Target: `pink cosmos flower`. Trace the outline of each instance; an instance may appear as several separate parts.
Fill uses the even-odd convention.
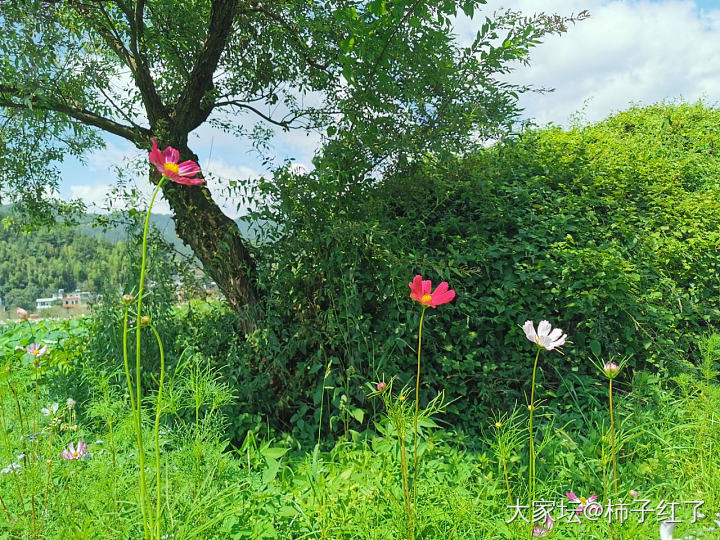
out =
[[[47,346],[36,343],[29,344],[26,349],[26,352],[31,355],[37,357],[44,355],[47,351]]]
[[[455,290],[448,290],[449,286],[447,282],[441,282],[431,294],[432,284],[432,280],[423,280],[421,275],[416,275],[413,280],[409,285],[411,292],[410,297],[424,305],[435,308],[439,305],[452,301],[455,297]]]
[[[597,498],[597,495],[592,495],[587,498],[583,497],[579,497],[573,492],[566,492],[566,497],[573,503],[579,504],[578,508],[576,509],[576,513],[579,514],[583,513],[586,507],[592,506],[594,502]]]
[[[169,146],[161,153],[158,147],[155,139],[151,139],[152,143],[152,149],[149,155],[149,160],[151,164],[155,166],[158,171],[174,182],[185,185],[198,185],[203,184],[206,180],[193,176],[200,172],[200,167],[193,161],[189,160],[179,163],[179,151]]]
[[[550,515],[548,514],[544,523],[539,525],[539,523],[534,527],[533,532],[533,537],[547,537],[550,532],[554,527],[554,521]]]
[[[24,320],[28,318],[29,317],[29,313],[27,311],[20,307],[18,307],[16,311],[17,315],[20,320]]]
[[[87,450],[87,444],[83,440],[79,440],[77,444],[77,448],[75,447],[73,442],[70,442],[65,450],[61,454],[64,459],[69,460],[77,460],[82,458],[86,454]]]
[[[561,329],[557,328],[553,330],[549,322],[545,319],[539,323],[536,332],[534,328],[533,321],[528,320],[524,324],[522,328],[528,340],[549,351],[561,346],[564,344],[568,334],[563,334]]]

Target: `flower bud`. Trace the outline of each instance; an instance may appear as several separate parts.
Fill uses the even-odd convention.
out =
[[[150,322],[150,317],[146,315],[140,317],[140,324],[143,325],[148,325]]]
[[[497,428],[498,429],[502,427],[502,422],[498,421],[496,421],[494,425],[496,429]]]
[[[27,311],[20,307],[18,307],[16,311],[17,315],[20,320],[25,320],[29,317],[29,313]]]
[[[629,492],[628,493],[631,498],[633,498],[633,499],[638,497],[639,493],[637,490],[629,490]]]
[[[122,297],[122,302],[127,305],[131,304],[134,300],[134,299],[133,295],[129,294],[124,294]]]
[[[377,391],[379,392],[383,392],[387,388],[387,384],[384,382],[378,382],[376,386]]]
[[[613,362],[607,362],[604,366],[604,373],[609,377],[614,378],[617,374],[619,370],[619,367],[617,363]]]

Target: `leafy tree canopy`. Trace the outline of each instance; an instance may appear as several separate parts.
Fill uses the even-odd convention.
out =
[[[316,162],[317,170],[341,178],[340,190],[356,184],[379,168],[403,164],[419,153],[456,151],[505,132],[517,115],[516,95],[529,89],[499,80],[517,62],[527,62],[529,50],[547,34],[565,32],[567,24],[587,15],[567,18],[542,14],[526,17],[508,10],[479,20],[477,36],[468,47],[459,47],[452,33],[452,19],[460,12],[477,17],[484,0],[362,0],[242,0],[55,0],[22,0],[0,3],[0,153],[4,178],[1,197],[21,202],[37,214],[43,206],[36,203],[56,191],[60,180],[53,165],[68,154],[81,156],[103,144],[99,134],[105,131],[127,139],[139,148],[148,148],[150,136],[179,148],[184,159],[196,157],[187,145],[188,134],[207,122],[261,145],[267,140],[267,126],[322,131],[325,145]],[[163,190],[174,211],[178,233],[195,251],[234,307],[253,302],[257,295],[254,284],[254,264],[233,222],[221,212],[206,189],[169,185]],[[256,123],[241,121],[240,113],[252,115]]]

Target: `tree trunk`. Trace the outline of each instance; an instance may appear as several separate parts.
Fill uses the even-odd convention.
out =
[[[168,181],[163,187],[163,194],[171,206],[177,234],[201,261],[205,270],[214,280],[232,309],[239,312],[255,305],[259,298],[255,280],[256,265],[245,246],[237,224],[224,213],[213,200],[206,186],[187,186]],[[183,144],[174,145],[180,152],[182,160],[191,159],[197,162],[198,157]],[[155,171],[152,176],[156,182],[160,178]],[[249,327],[255,326],[251,322]]]

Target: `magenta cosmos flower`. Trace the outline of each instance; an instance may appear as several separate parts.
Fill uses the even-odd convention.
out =
[[[86,454],[87,450],[87,444],[83,440],[79,440],[76,448],[73,442],[70,442],[65,450],[61,454],[64,459],[69,460],[77,460],[82,458]]]
[[[421,275],[416,275],[413,280],[409,285],[411,291],[410,298],[424,305],[435,308],[439,305],[450,302],[455,298],[455,294],[454,290],[448,290],[449,286],[447,282],[441,282],[431,294],[432,286],[432,280],[423,280]]]
[[[200,167],[193,161],[189,160],[179,163],[179,151],[169,146],[161,153],[158,147],[155,139],[151,139],[152,143],[152,149],[149,155],[149,161],[163,175],[167,177],[174,182],[185,185],[198,185],[202,184],[206,181],[201,178],[193,177],[200,172]]]
[[[540,523],[536,524],[533,530],[533,537],[547,537],[550,532],[554,527],[554,521],[550,515],[548,514],[544,523],[540,524]]]
[[[26,352],[31,355],[37,357],[44,355],[47,351],[47,346],[36,343],[29,344],[26,349]]]
[[[557,328],[553,330],[550,323],[546,320],[541,321],[538,325],[536,332],[532,321],[528,320],[524,324],[522,328],[528,340],[549,351],[561,346],[564,344],[568,334],[563,334],[561,329]]]
[[[593,506],[594,501],[597,499],[597,495],[592,495],[587,498],[583,497],[579,497],[573,492],[566,492],[566,496],[571,502],[579,505],[577,509],[576,508],[576,513],[580,514],[584,511],[586,507]]]

